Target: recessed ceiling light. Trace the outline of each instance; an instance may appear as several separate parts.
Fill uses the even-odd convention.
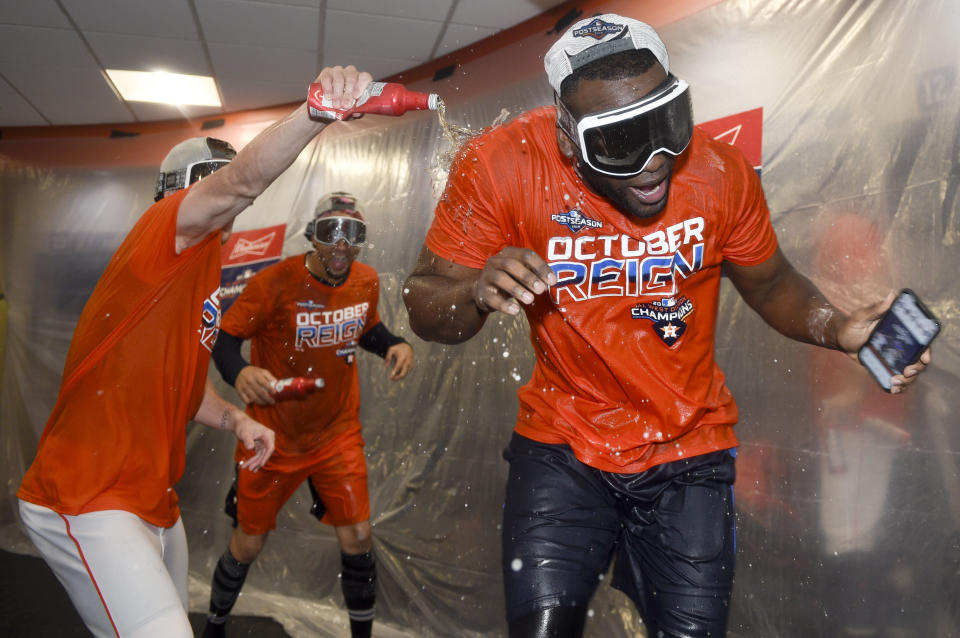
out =
[[[161,103],[176,105],[222,106],[213,77],[172,73],[159,71],[147,72],[107,69],[106,72],[124,100],[131,101]]]

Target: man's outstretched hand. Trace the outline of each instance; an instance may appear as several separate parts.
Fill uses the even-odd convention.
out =
[[[883,315],[891,306],[896,296],[892,291],[886,298],[871,305],[862,307],[852,312],[844,323],[838,328],[837,337],[838,343],[844,351],[858,361],[858,353],[860,349],[867,341],[874,328],[879,322]],[[891,377],[891,393],[896,394],[902,392],[917,379],[931,361],[932,357],[931,351],[928,347],[922,354],[918,362],[906,367],[902,373]]]
[[[275,443],[275,435],[273,431],[243,413],[239,413],[234,424],[234,433],[246,449],[255,451],[253,456],[240,463],[241,468],[254,472],[262,468],[274,451]]]

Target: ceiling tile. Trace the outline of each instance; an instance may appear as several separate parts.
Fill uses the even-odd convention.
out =
[[[55,125],[107,123],[132,121],[132,116],[114,94],[97,68],[84,69],[59,65],[47,66],[31,62],[24,64],[0,62],[0,72],[49,120]]]
[[[214,65],[215,74],[218,79],[235,78],[248,78],[252,81],[259,81],[280,84],[297,82],[301,84],[305,96],[306,86],[317,74],[317,61],[315,52],[295,49],[286,49],[211,43],[209,48]]]
[[[304,101],[309,80],[305,82],[289,83],[276,83],[236,78],[224,80],[221,84],[221,89],[226,103],[231,111],[269,107],[288,103]]]
[[[328,10],[325,21],[323,58],[325,65],[328,56],[338,57],[342,54],[356,54],[384,58],[405,59],[414,62],[423,62],[427,60],[443,25],[439,22],[380,16]]]
[[[0,2],[0,24],[9,24],[35,26],[44,26],[66,28],[70,28],[69,22],[60,9],[53,0],[32,0],[28,1],[8,1]]]
[[[262,107],[302,100],[306,85],[315,78],[319,64],[353,64],[382,80],[428,61],[432,53],[439,56],[471,44],[558,4],[563,0],[255,0],[0,0],[0,126],[41,123],[45,115],[58,124],[203,117],[219,110],[194,107],[185,114],[169,106],[132,103],[127,107],[115,97],[98,70],[97,59],[110,68],[149,70],[157,68],[177,72],[214,75],[225,102],[220,112]],[[195,6],[200,25],[195,24],[191,4]],[[201,29],[207,43],[206,52],[199,38]],[[71,20],[82,30],[83,39],[74,30]],[[453,13],[450,25],[445,25],[448,14]],[[322,6],[326,12],[322,20],[319,13]]]
[[[439,21],[444,21],[454,0],[405,0],[401,2],[385,2],[381,0],[328,0],[327,5],[328,10],[341,10],[350,12]]]
[[[96,68],[95,62],[80,39],[74,31],[54,28],[0,25],[0,61],[19,62],[41,66],[91,67]]]
[[[460,1],[450,21],[456,23],[489,27],[501,29],[516,25],[530,18],[561,4],[564,0],[486,0],[482,2],[472,1]]]
[[[315,51],[318,45],[319,11],[314,8],[281,4],[244,2],[239,0],[196,0],[203,31],[208,42],[246,45],[251,44],[268,47],[295,48]]]
[[[163,104],[136,102],[127,102],[139,121],[156,121],[161,120],[206,118],[211,116],[216,117],[222,113],[222,109],[215,107],[189,106],[175,106]]]
[[[239,0],[242,1],[256,2],[274,4],[281,4],[306,7],[310,7],[318,9],[321,5],[322,0]]]
[[[198,75],[210,75],[211,71],[199,41],[195,40],[174,40],[142,36],[132,36],[103,33],[90,33],[86,36],[91,47],[106,68],[143,71],[163,70],[170,72]]]
[[[144,35],[174,38],[194,39],[198,37],[193,18],[186,0],[81,0],[61,0],[70,16],[82,31]]]
[[[498,29],[486,27],[472,26],[451,23],[448,26],[440,45],[437,50],[435,56],[439,57],[478,41],[497,32]]]
[[[43,118],[31,105],[12,89],[10,85],[0,78],[0,123],[4,126],[42,126],[48,124]]]
[[[376,81],[409,69],[417,65],[409,60],[341,53],[325,56],[324,64],[328,66],[340,65],[345,66],[351,64],[361,71],[369,72]]]

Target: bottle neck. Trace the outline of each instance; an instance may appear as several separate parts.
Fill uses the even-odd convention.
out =
[[[439,96],[434,93],[421,92],[408,89],[404,85],[397,84],[395,96],[397,100],[405,110],[437,110],[439,103]]]
[[[406,110],[425,110],[430,109],[431,94],[415,91],[405,90],[402,94],[402,103]]]

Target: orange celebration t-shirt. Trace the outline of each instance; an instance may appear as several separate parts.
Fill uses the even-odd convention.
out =
[[[348,430],[360,431],[359,412],[359,387],[356,359],[359,338],[378,323],[379,280],[375,269],[354,260],[346,280],[338,286],[330,286],[316,279],[305,267],[305,255],[299,253],[266,269],[249,280],[244,290],[224,315],[223,330],[232,335],[251,340],[251,364],[266,369],[278,379],[301,376],[323,378],[324,388],[302,397],[278,401],[273,405],[248,404],[247,411],[251,417],[273,429],[276,434],[276,451],[271,463],[277,465],[286,459],[317,450]],[[237,460],[248,457],[250,452],[238,445]]]
[[[203,396],[208,364],[219,326],[220,232],[213,233],[179,255],[175,253],[176,219],[186,189],[156,203],[145,212],[113,256],[81,314],[68,352],[59,396],[39,442],[38,451],[19,488],[18,498],[70,515],[113,509],[130,511],[153,525],[170,527],[180,516],[174,486],[185,469],[185,425],[196,413]]]
[[[517,433],[541,442],[569,444],[580,461],[607,472],[638,472],[661,463],[735,446],[736,406],[713,355],[722,261],[743,265],[759,264],[773,255],[778,246],[759,179],[740,151],[697,130],[686,152],[676,160],[665,210],[649,220],[630,217],[587,188],[557,147],[555,107],[540,107],[471,141],[458,155],[426,239],[427,247],[442,258],[472,268],[482,268],[487,259],[509,245],[532,249],[549,264],[560,281],[525,308],[536,360],[531,380],[519,390]]]

